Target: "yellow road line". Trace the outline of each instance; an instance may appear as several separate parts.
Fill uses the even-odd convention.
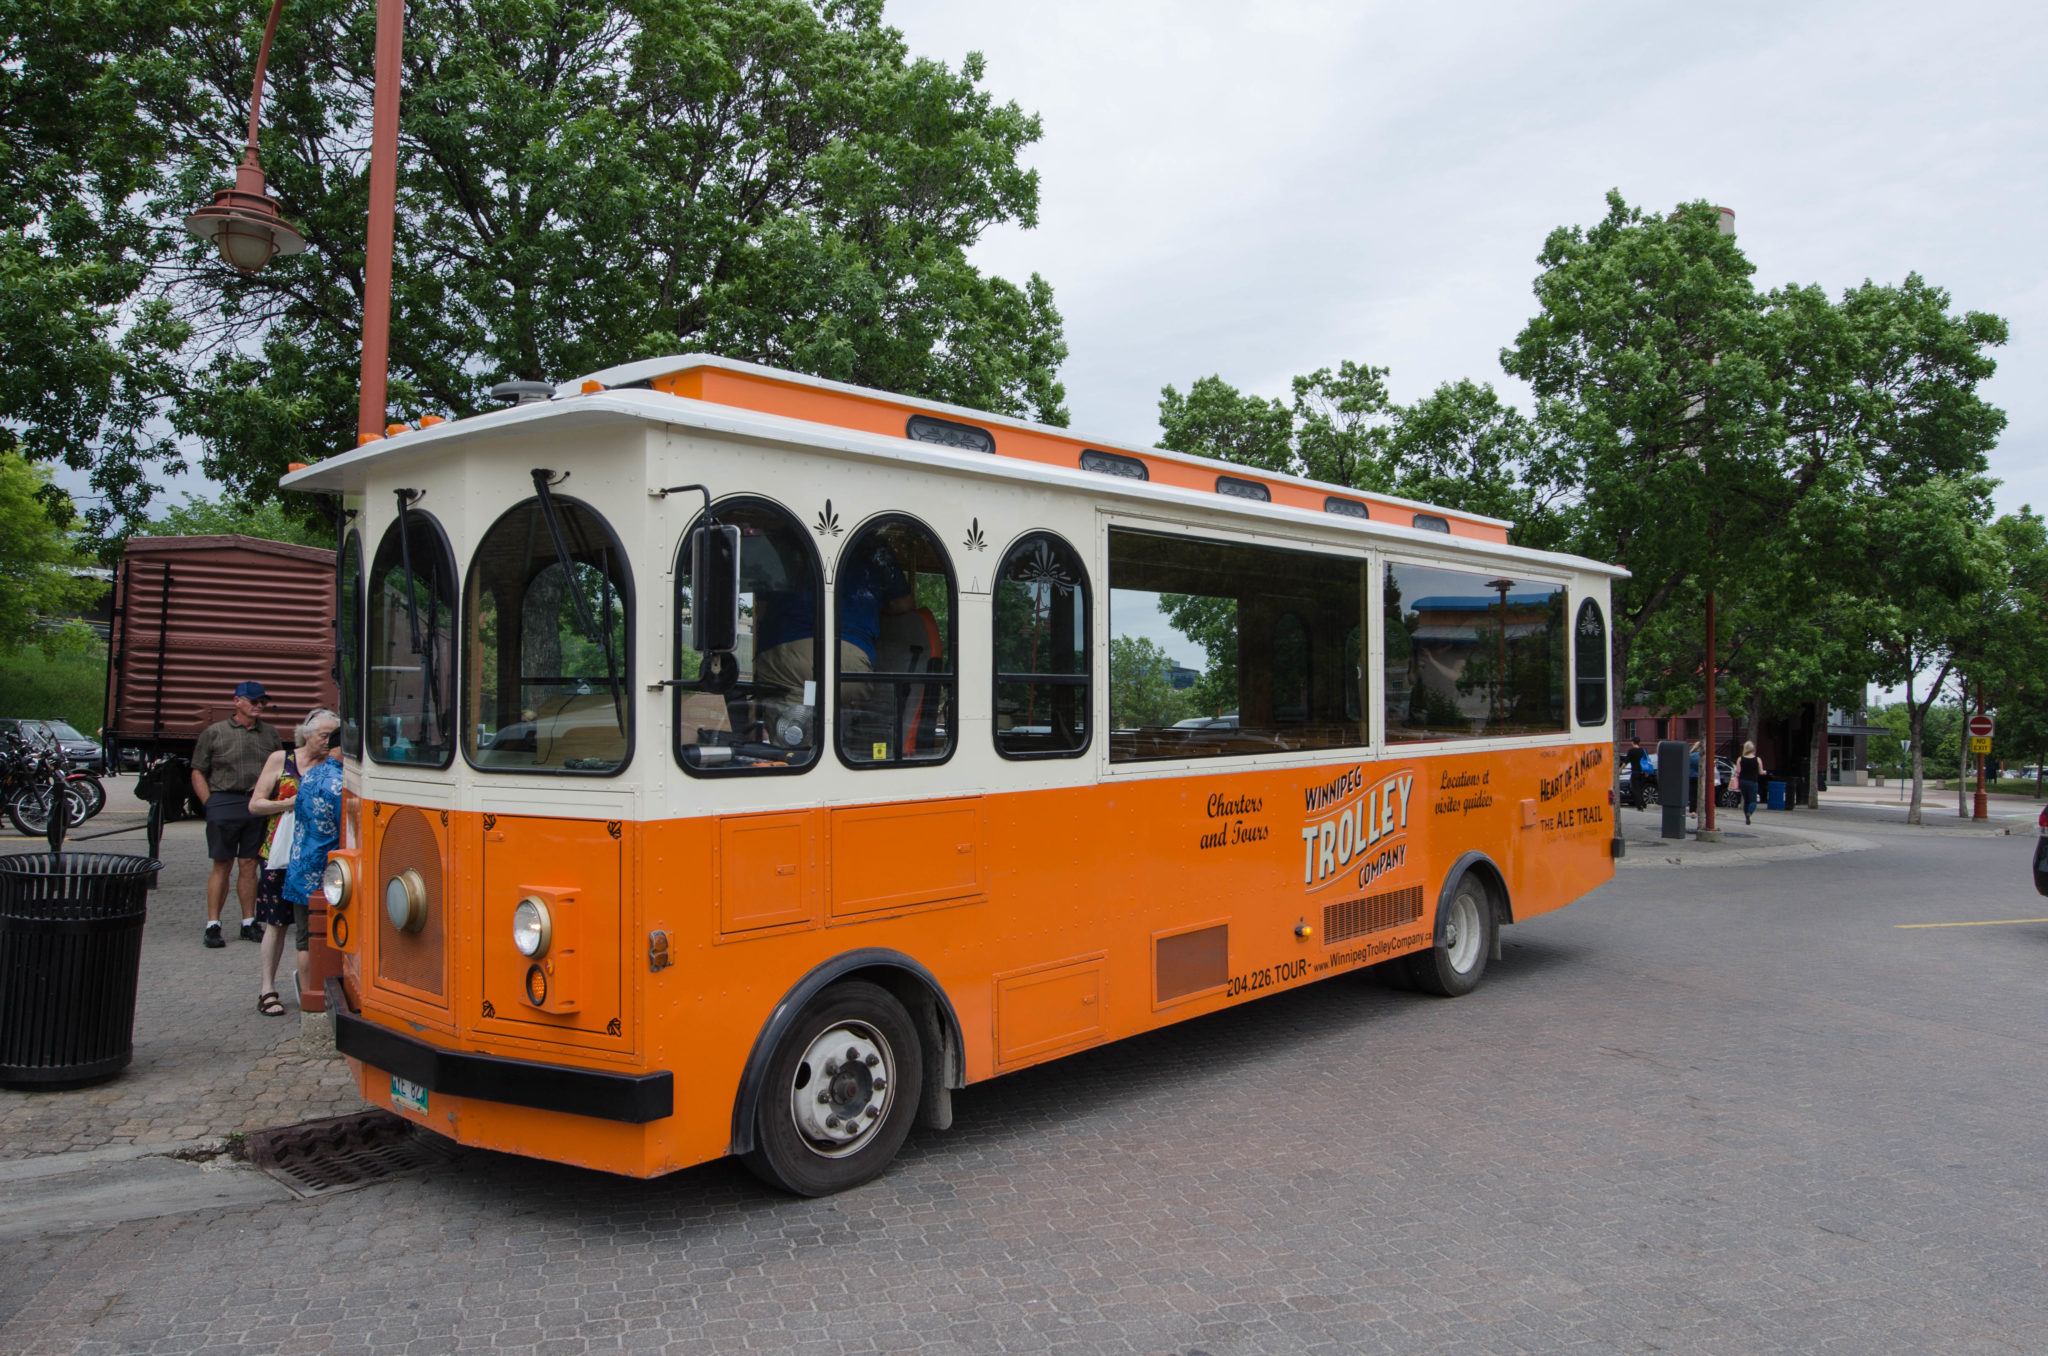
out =
[[[1989,920],[1965,922],[1922,923],[1895,925],[1895,928],[1907,929],[1988,926],[2015,924],[2048,923],[2048,918],[2025,918],[2023,919]]]

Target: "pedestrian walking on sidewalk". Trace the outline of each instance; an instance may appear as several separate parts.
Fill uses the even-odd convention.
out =
[[[1737,773],[1742,799],[1742,806],[1746,825],[1750,823],[1757,805],[1765,772],[1752,741],[1745,741],[1737,767]]]
[[[200,734],[191,759],[191,786],[204,811],[210,868],[207,889],[207,919],[203,943],[211,949],[225,946],[220,921],[232,875],[240,874],[234,881],[241,906],[241,936],[248,941],[259,940],[254,917],[265,820],[250,813],[248,799],[270,756],[284,745],[276,730],[258,719],[258,709],[269,702],[262,684],[245,680],[233,690],[234,715],[210,726]]]
[[[250,799],[251,812],[272,816],[263,849],[265,866],[257,895],[257,919],[262,931],[257,1008],[265,1016],[286,1015],[277,987],[277,973],[288,928],[296,928],[300,993],[309,978],[307,927],[298,920],[302,911],[285,898],[285,884],[298,831],[297,796],[303,779],[301,769],[319,768],[336,742],[340,719],[332,710],[315,709],[297,726],[295,747],[271,755]]]
[[[1649,775],[1647,755],[1640,739],[1632,736],[1629,749],[1626,755],[1630,769],[1630,798],[1634,809],[1641,810],[1645,808]]]

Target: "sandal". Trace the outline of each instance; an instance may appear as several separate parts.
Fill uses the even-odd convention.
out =
[[[276,991],[266,991],[260,995],[257,1004],[257,1009],[262,1015],[275,1017],[286,1015],[286,1009]]]

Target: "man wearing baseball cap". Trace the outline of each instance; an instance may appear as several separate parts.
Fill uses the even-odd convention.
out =
[[[249,798],[270,754],[284,746],[276,730],[258,719],[258,707],[270,704],[262,684],[244,680],[233,691],[234,715],[208,727],[199,737],[191,761],[192,790],[204,807],[211,869],[207,887],[208,918],[203,944],[210,948],[225,947],[220,921],[234,864],[240,862],[237,890],[242,910],[241,938],[260,941],[254,920],[256,893],[262,867],[260,855],[267,819],[250,813]]]

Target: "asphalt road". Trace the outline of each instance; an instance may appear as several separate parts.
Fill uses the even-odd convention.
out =
[[[2048,1351],[2048,1127],[2042,1116],[2048,921],[1953,927],[1900,926],[2048,917],[2026,876],[2032,837],[1957,837],[1882,828],[1871,850],[1709,870],[1636,870],[1561,913],[1509,929],[1505,956],[1478,994],[1448,1002],[1343,978],[960,1093],[953,1132],[921,1135],[878,1183],[829,1201],[769,1195],[734,1165],[713,1163],[649,1185],[476,1152],[436,1174],[310,1201],[252,1200],[15,1239],[0,1284],[0,1352],[334,1351],[1023,1352],[1722,1351]]]

